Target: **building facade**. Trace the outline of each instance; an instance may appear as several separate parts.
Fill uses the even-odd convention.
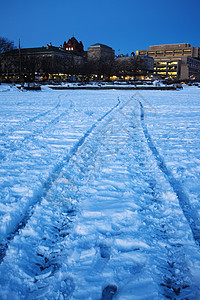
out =
[[[106,61],[113,60],[115,55],[115,51],[110,47],[99,43],[95,43],[97,44],[92,45],[88,48],[87,55],[89,61],[93,61],[102,60]]]
[[[92,76],[93,77],[97,79],[108,79],[110,78],[113,66],[115,54],[115,51],[110,47],[99,43],[95,43],[97,44],[91,45],[88,49],[87,53],[88,67],[88,71]]]
[[[161,78],[168,78],[184,80],[188,79],[199,80],[200,78],[200,70],[199,66],[200,56],[200,47],[193,47],[188,43],[184,43],[182,44],[176,44],[162,45],[150,46],[148,50],[140,50],[136,51],[136,55],[147,55],[153,57],[154,61],[154,75]]]
[[[57,77],[63,74],[70,75],[78,74],[82,73],[85,67],[86,62],[86,58],[84,53],[67,51],[61,47],[55,47],[50,44],[45,47],[29,48],[16,49],[9,52],[3,53],[0,56],[0,73],[3,79],[8,78],[12,78],[19,79],[19,77],[25,79],[25,78],[34,80],[35,76]]]

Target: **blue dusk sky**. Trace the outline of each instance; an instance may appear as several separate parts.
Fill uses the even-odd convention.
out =
[[[200,46],[199,20],[200,4],[199,0],[182,1],[178,0],[147,0],[136,1],[134,0],[104,0],[100,1],[90,0],[60,0],[54,1],[48,0],[37,0],[33,1],[21,0],[15,1],[1,1],[1,19],[0,36],[13,40],[17,47],[20,39],[22,48],[46,46],[50,41],[54,46],[58,46],[73,36],[82,41],[85,51],[91,45],[95,43],[103,43],[113,48],[116,54],[129,54],[133,51],[147,49],[151,45],[175,43],[191,43],[192,46]]]

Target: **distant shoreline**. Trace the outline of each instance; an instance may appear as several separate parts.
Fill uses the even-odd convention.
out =
[[[175,86],[155,86],[135,87],[109,86],[99,86],[101,87],[94,86],[96,87],[88,86],[67,86],[50,86],[48,87],[54,90],[177,90],[177,87]]]

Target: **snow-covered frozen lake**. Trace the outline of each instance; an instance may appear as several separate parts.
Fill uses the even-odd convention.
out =
[[[41,92],[22,92],[8,85],[0,85],[0,278],[0,299],[5,300],[38,299],[132,299],[196,299],[200,299],[200,93],[200,88],[184,86],[183,90],[175,91],[90,91],[84,90],[54,91],[44,86]]]

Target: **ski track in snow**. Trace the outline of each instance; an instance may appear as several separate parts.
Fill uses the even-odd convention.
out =
[[[199,289],[200,263],[199,247],[194,243],[191,222],[187,221],[190,213],[195,219],[195,215],[190,206],[188,216],[184,211],[185,207],[173,183],[178,183],[171,175],[153,142],[144,119],[144,112],[142,102],[139,106],[137,96],[130,101],[119,102],[96,120],[55,167],[44,184],[32,209],[7,243],[0,268],[0,296],[3,300],[40,299],[138,299],[146,300],[153,299],[199,299],[200,295]]]

